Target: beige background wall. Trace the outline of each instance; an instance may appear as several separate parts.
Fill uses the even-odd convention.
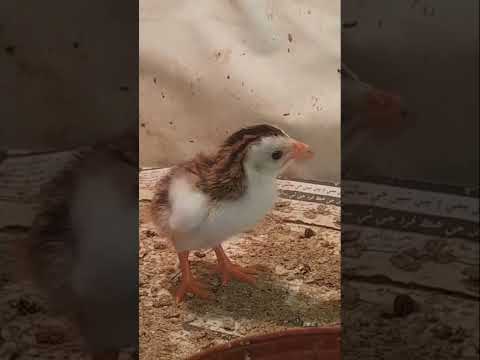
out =
[[[145,166],[167,166],[182,160],[201,150],[210,151],[225,138],[226,134],[248,124],[267,122],[281,126],[293,136],[311,144],[317,156],[314,166],[297,170],[296,176],[333,181],[339,181],[340,165],[340,79],[338,71],[340,59],[340,2],[328,0],[314,1],[269,0],[207,1],[182,0],[168,1],[140,0],[140,135],[141,163]]]

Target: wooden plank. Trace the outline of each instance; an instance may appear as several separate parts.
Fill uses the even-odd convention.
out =
[[[478,199],[464,195],[461,191],[445,193],[396,186],[352,181],[342,183],[342,310],[343,342],[349,346],[343,353],[344,359],[373,358],[429,358],[442,359],[478,357],[479,264],[478,217]]]
[[[447,194],[409,188],[401,188],[391,185],[364,183],[357,181],[343,183],[342,244],[344,260],[344,272],[367,279],[379,275],[388,276],[391,281],[432,289],[432,291],[448,291],[463,296],[479,297],[478,277],[479,261],[479,242],[478,199],[451,193]]]
[[[436,239],[421,234],[383,230],[374,228],[364,228],[357,226],[345,226],[347,229],[342,240],[342,253],[344,258],[343,273],[367,277],[371,277],[381,274],[387,274],[391,280],[408,284],[412,287],[421,286],[446,290],[462,295],[469,295],[475,297],[479,294],[474,273],[478,272],[479,264],[478,253],[479,245],[463,239],[454,238],[444,239]],[[354,236],[355,240],[345,240]],[[415,278],[415,284],[410,280]]]
[[[401,188],[388,185],[365,183],[357,181],[347,181],[342,184],[343,200],[345,205],[354,204],[380,207],[407,212],[413,212],[418,214],[433,215],[440,217],[456,218],[471,221],[478,222],[479,212],[479,203],[478,198],[413,189]]]

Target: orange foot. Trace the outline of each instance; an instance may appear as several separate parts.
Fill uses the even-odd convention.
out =
[[[188,251],[178,252],[180,262],[180,266],[182,273],[181,283],[176,293],[176,300],[177,304],[181,302],[184,298],[187,293],[190,293],[199,296],[200,298],[207,299],[211,297],[211,294],[206,289],[204,285],[194,279],[190,269],[188,258]]]
[[[253,275],[257,274],[256,270],[251,269],[247,269],[233,263],[229,261],[223,263],[218,264],[216,270],[221,274],[222,278],[222,284],[226,285],[230,280],[235,279],[239,281],[248,283],[255,286],[256,279]]]
[[[198,296],[203,299],[209,299],[211,296],[210,292],[205,288],[207,287],[190,276],[182,276],[181,284],[180,285],[176,292],[176,300],[177,304],[183,301],[187,293],[190,293]]]
[[[232,279],[235,279],[239,281],[248,283],[255,286],[256,279],[253,275],[257,274],[256,270],[250,269],[245,269],[238,265],[232,263],[223,250],[222,246],[218,246],[214,248],[218,260],[218,264],[215,269],[221,274],[222,278],[222,284],[225,285]]]

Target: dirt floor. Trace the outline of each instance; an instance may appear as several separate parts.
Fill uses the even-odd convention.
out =
[[[196,298],[187,298],[185,302],[176,306],[173,294],[178,284],[177,257],[171,245],[157,234],[149,218],[149,200],[141,200],[140,205],[140,358],[147,360],[166,359],[184,359],[195,353],[243,336],[268,333],[288,328],[338,324],[340,320],[340,231],[332,229],[285,223],[279,213],[289,213],[289,201],[277,202],[275,215],[268,215],[263,222],[250,232],[243,234],[224,243],[225,250],[232,260],[241,265],[255,268],[260,271],[256,287],[234,281],[225,286],[221,286],[219,278],[211,269],[216,260],[213,251],[198,251],[191,255],[192,270],[195,276],[210,288],[216,299],[206,301]],[[317,208],[312,203],[312,212],[322,211],[321,206]]]

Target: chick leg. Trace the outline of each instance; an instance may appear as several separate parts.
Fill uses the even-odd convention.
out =
[[[205,289],[204,285],[195,280],[192,275],[188,258],[189,252],[187,251],[183,251],[178,253],[180,264],[181,271],[182,275],[180,287],[178,289],[176,293],[176,302],[178,303],[182,301],[187,293],[191,293],[196,295],[202,298],[206,299],[210,297],[210,293]]]
[[[224,286],[233,278],[239,281],[246,282],[253,285],[255,284],[255,277],[251,275],[256,274],[256,271],[249,269],[245,269],[238,265],[232,263],[225,253],[222,247],[219,245],[214,248],[217,258],[218,262],[217,271],[219,271],[222,276],[222,282]]]

